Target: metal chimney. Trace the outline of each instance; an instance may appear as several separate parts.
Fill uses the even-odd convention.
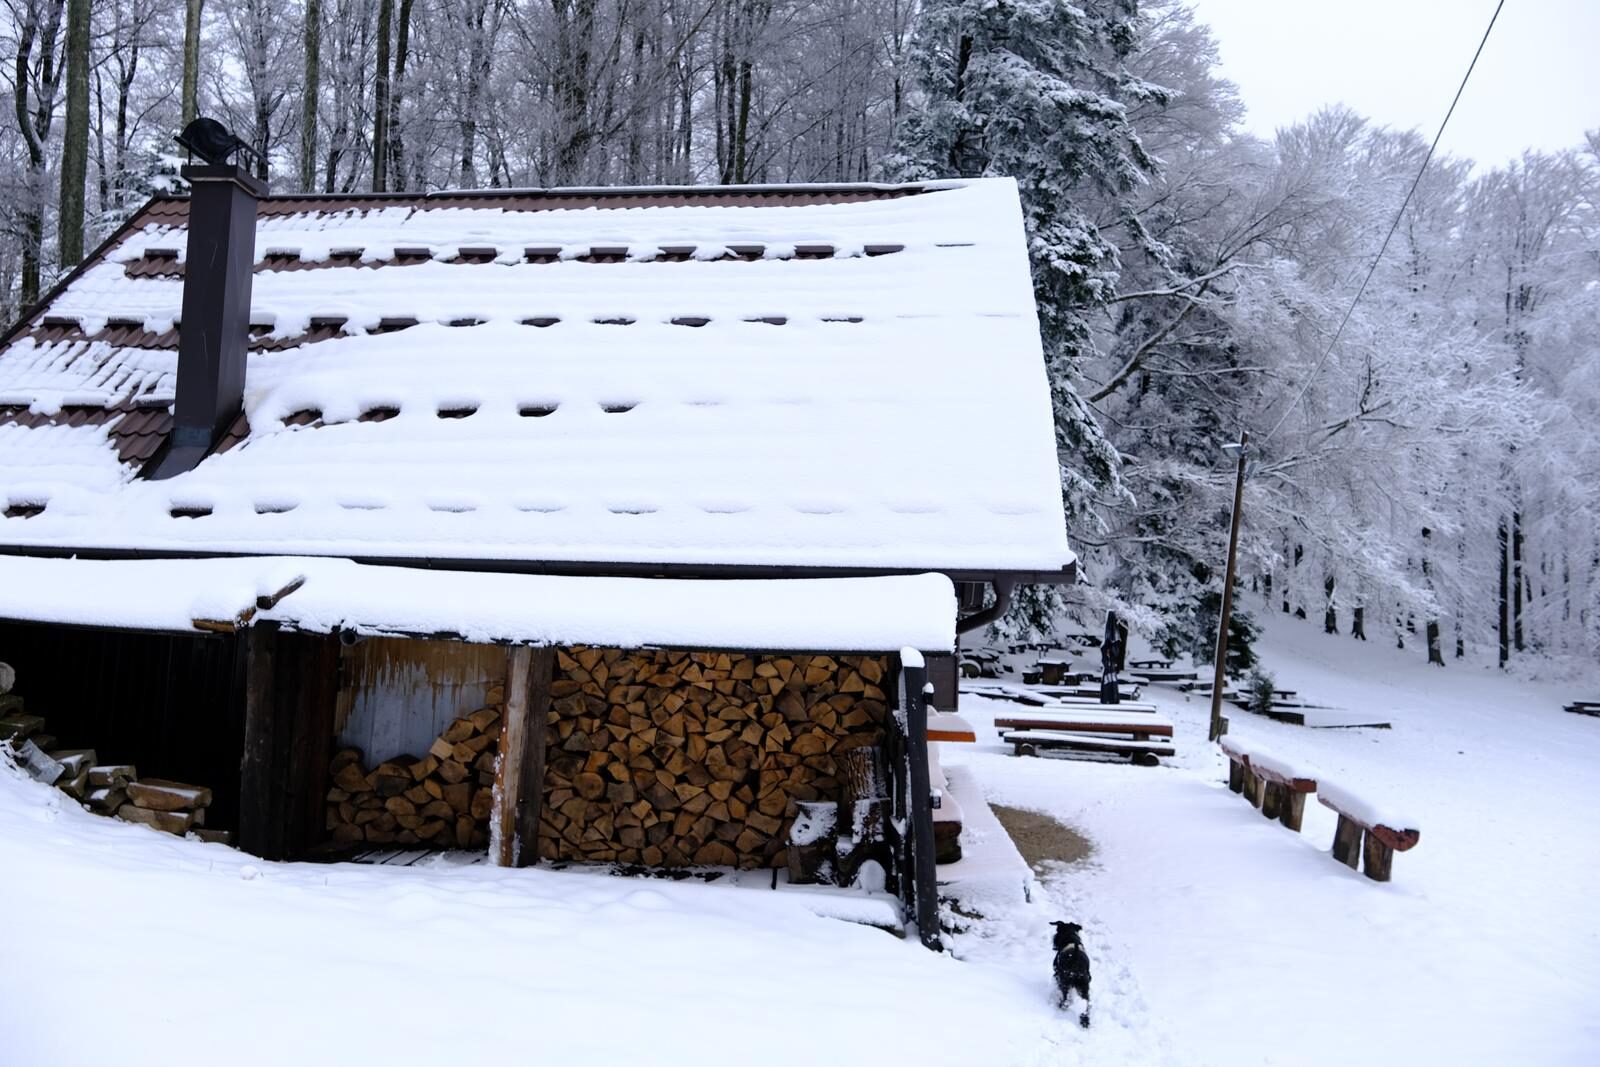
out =
[[[183,166],[181,174],[191,185],[176,392],[175,423],[169,440],[146,467],[147,478],[161,480],[191,470],[212,450],[241,411],[243,403],[258,200],[267,194],[267,186],[224,157],[219,161]]]

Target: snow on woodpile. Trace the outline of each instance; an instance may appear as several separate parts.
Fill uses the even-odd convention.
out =
[[[182,632],[208,622],[244,624],[269,620],[311,632],[353,631],[362,634],[455,635],[466,641],[596,645],[608,647],[748,648],[777,650],[890,651],[906,645],[942,653],[954,647],[955,596],[950,579],[934,574],[864,578],[708,581],[494,574],[373,566],[327,558],[256,558],[102,561],[0,557],[0,618]]]
[[[322,210],[262,215],[251,317],[286,347],[250,354],[246,392],[249,438],[168,482],[149,483],[116,462],[105,424],[8,428],[0,405],[0,506],[35,505],[27,519],[0,520],[0,544],[252,553],[870,567],[1058,570],[1073,559],[1064,537],[1052,419],[1016,187],[993,178],[853,201],[628,207],[525,211],[469,206]],[[38,416],[73,402],[166,404],[175,390],[175,348],[94,339],[109,324],[166,334],[181,310],[182,278],[129,272],[151,250],[185,248],[184,227],[151,221],[76,279],[46,312],[81,341],[26,334],[0,353],[0,400]],[[972,450],[957,427],[980,427],[989,447]],[[275,256],[299,257],[303,269],[272,269]],[[51,466],[52,456],[102,456]]]

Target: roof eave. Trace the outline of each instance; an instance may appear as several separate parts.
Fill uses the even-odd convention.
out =
[[[722,579],[783,579],[873,577],[930,573],[942,573],[955,582],[981,582],[1008,581],[1018,584],[1076,585],[1078,576],[1075,558],[1057,570],[925,565],[921,566],[839,566],[792,564],[741,564],[654,562],[525,560],[459,557],[414,557],[339,555],[361,564],[447,570],[467,570],[491,573],[542,574],[581,577],[640,577]],[[104,560],[250,557],[264,555],[258,551],[196,551],[0,544],[0,555],[83,558]],[[282,555],[303,556],[319,553],[296,552]]]

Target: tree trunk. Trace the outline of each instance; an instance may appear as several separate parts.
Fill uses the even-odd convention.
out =
[[[320,63],[322,12],[322,0],[306,0],[303,31],[304,51],[304,92],[302,99],[300,158],[300,184],[303,191],[312,192],[316,188],[317,165],[318,106],[320,95]]]
[[[1426,625],[1426,638],[1428,654],[1428,662],[1433,665],[1445,666],[1441,648],[1441,634],[1440,625],[1437,619],[1429,619]]]
[[[1336,603],[1335,599],[1336,580],[1332,575],[1325,577],[1325,600],[1324,629],[1326,634],[1338,634],[1338,629]]]
[[[45,207],[46,145],[53,117],[61,69],[56,60],[56,43],[60,28],[64,0],[54,0],[42,9],[30,4],[18,33],[14,64],[13,105],[28,155],[24,200],[20,214],[23,231],[20,300],[23,309],[36,303],[40,295]]]
[[[1365,641],[1367,638],[1364,625],[1364,605],[1356,605],[1352,611],[1352,623],[1350,636],[1354,639]]]
[[[1498,661],[1501,668],[1506,667],[1510,654],[1510,634],[1509,630],[1510,616],[1509,593],[1509,533],[1506,521],[1503,517],[1499,524],[1497,541],[1499,560],[1498,615],[1498,638],[1499,654]]]
[[[198,116],[197,99],[202,19],[204,0],[186,0],[181,95],[181,121],[185,126]]]
[[[390,114],[386,129],[391,161],[388,170],[389,184],[399,191],[408,187],[405,172],[405,149],[400,116],[405,88],[405,75],[409,52],[409,37],[413,0],[400,0],[393,73],[390,89]]]
[[[750,180],[748,170],[748,129],[752,98],[753,65],[749,59],[743,59],[739,66],[737,125],[734,135],[734,183],[743,184]]]
[[[1520,506],[1512,513],[1512,575],[1513,597],[1511,606],[1513,623],[1513,645],[1516,652],[1521,653],[1525,650],[1523,616],[1524,590],[1525,579],[1523,562],[1524,552],[1523,517]]]
[[[66,105],[61,166],[58,235],[59,262],[62,267],[74,266],[83,259],[85,199],[89,124],[90,0],[68,0],[67,13],[66,56]]]
[[[373,171],[372,190],[377,193],[387,189],[387,167],[389,160],[388,126],[390,115],[390,43],[393,15],[393,0],[379,0],[376,48],[373,154]]]

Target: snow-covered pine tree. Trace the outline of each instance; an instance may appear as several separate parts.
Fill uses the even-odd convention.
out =
[[[1076,5],[1059,0],[929,0],[921,7],[910,58],[923,99],[906,123],[888,170],[901,180],[1007,175],[1018,181],[1024,207],[1044,344],[1056,401],[1058,447],[1070,458],[1063,476],[1070,522],[1089,523],[1095,496],[1118,492],[1117,458],[1076,389],[1077,366],[1092,346],[1088,311],[1114,293],[1119,253],[1081,206],[1085,198],[1126,200],[1151,165],[1128,118],[1125,102],[1163,97],[1164,91],[1125,74],[1120,64],[1135,44],[1139,25],[1136,0],[1105,0]],[[1120,220],[1143,234],[1128,211]]]
[[[1063,492],[1071,528],[1097,531],[1096,505],[1125,496],[1118,474],[1118,458],[1077,389],[1078,366],[1093,348],[1089,312],[1113,294],[1119,269],[1118,251],[1105,235],[1104,220],[1091,219],[1084,205],[1110,206],[1136,241],[1149,241],[1131,211],[1131,194],[1152,166],[1128,117],[1129,103],[1165,99],[1165,90],[1129,76],[1122,64],[1137,43],[1140,24],[1135,0],[924,0],[915,27],[910,60],[920,94],[886,169],[900,180],[990,176],[1012,176],[1021,190],[1047,366],[1052,384],[1058,449],[1064,457]],[[1029,615],[1049,609],[1038,597],[1028,597]]]

